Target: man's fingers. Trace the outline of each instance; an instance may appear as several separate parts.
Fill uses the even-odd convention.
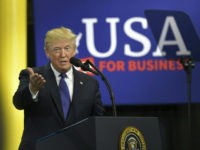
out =
[[[29,73],[29,75],[34,75],[34,72],[32,68],[28,67],[27,70]]]
[[[34,92],[39,91],[39,89],[43,86],[46,81],[42,75],[37,73],[34,73],[33,69],[29,67],[28,66],[27,70],[29,74],[30,80],[30,84],[29,82],[30,86],[30,87],[33,93]]]
[[[39,86],[40,84],[44,84],[46,81],[42,75],[37,73],[35,73],[30,77],[31,83],[32,84],[35,86]]]
[[[34,84],[41,83],[45,83],[46,82],[42,75],[36,75],[33,81],[36,83]]]

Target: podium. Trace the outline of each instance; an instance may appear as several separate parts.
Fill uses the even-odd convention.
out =
[[[68,127],[62,129],[47,136],[41,138],[37,140],[36,146],[36,150],[68,150],[66,149],[73,150],[129,150],[128,146],[135,141],[136,145],[134,146],[140,146],[139,150],[161,150],[161,141],[158,121],[158,117],[91,117],[80,121]]]

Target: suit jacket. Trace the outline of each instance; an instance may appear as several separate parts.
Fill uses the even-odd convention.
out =
[[[45,78],[46,82],[42,89],[41,88],[38,94],[38,101],[34,102],[31,94],[29,90],[29,75],[27,70],[21,70],[19,77],[20,83],[18,88],[16,92],[13,97],[13,102],[16,108],[24,110],[24,129],[20,146],[19,150],[34,150],[36,140],[51,133],[69,125],[81,120],[90,116],[96,116],[103,115],[104,109],[101,100],[101,96],[99,90],[99,85],[97,81],[92,77],[78,71],[73,68],[74,78],[74,86],[72,100],[69,111],[67,119],[64,119],[59,91],[54,74],[49,63],[45,66],[39,67],[34,68],[34,72],[41,74]]]

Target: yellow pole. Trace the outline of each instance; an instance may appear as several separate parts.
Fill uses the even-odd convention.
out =
[[[4,135],[3,139],[4,141],[3,146],[3,150],[17,150],[20,141],[23,128],[23,111],[19,111],[15,109],[12,103],[12,98],[14,93],[17,88],[18,84],[18,76],[21,69],[26,67],[27,62],[26,61],[26,42],[27,36],[26,38],[27,25],[26,12],[27,14],[26,7],[26,0],[0,0],[0,81],[1,79],[0,88],[0,102],[2,107],[3,115],[3,120],[0,122],[3,123],[3,129]]]

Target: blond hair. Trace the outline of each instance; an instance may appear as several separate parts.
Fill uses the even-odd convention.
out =
[[[76,48],[76,34],[72,32],[72,30],[68,28],[62,27],[58,27],[60,28],[55,28],[48,31],[46,34],[44,42],[44,48],[46,51],[47,47],[48,49],[49,43],[60,40],[66,40],[72,42],[73,42],[73,43]]]

